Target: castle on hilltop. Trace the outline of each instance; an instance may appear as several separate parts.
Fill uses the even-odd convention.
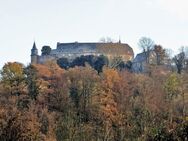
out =
[[[49,50],[51,51],[47,54],[43,54],[39,55],[38,52],[35,42],[34,41],[33,47],[31,50],[31,64],[43,64],[48,61],[56,61],[61,58],[66,58],[71,61],[77,57],[90,55],[97,56],[103,55],[107,57],[110,61],[111,60],[116,57],[121,57],[124,62],[131,61],[134,57],[134,53],[132,48],[127,44],[121,43],[120,41],[117,43],[99,43],[101,42],[93,43],[80,43],[76,42],[72,43],[57,43],[57,48],[55,49]]]

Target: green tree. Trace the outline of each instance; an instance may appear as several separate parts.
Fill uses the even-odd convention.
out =
[[[102,72],[102,68],[106,65],[108,64],[108,60],[107,57],[106,57],[102,55],[98,56],[89,55],[85,56],[82,56],[75,58],[69,65],[65,59],[61,60],[58,60],[58,64],[62,67],[70,67],[81,66],[85,66],[87,62],[87,64],[88,64],[96,70],[98,71],[98,73]]]
[[[166,81],[164,87],[167,94],[167,98],[169,99],[173,99],[174,97],[178,95],[179,91],[178,87],[179,87],[180,82],[177,75],[174,73],[170,75]]]
[[[101,56],[97,57],[96,61],[94,63],[94,67],[96,71],[97,69],[98,73],[102,72],[103,67],[108,64],[108,58],[102,55],[99,55]]]
[[[57,64],[62,68],[67,69],[70,67],[70,63],[67,58],[61,57],[63,58],[61,58],[57,60]]]
[[[86,62],[87,63],[91,66],[93,66],[95,59],[94,61],[95,57],[93,55],[89,55],[85,56],[82,55],[82,56],[76,58],[72,61],[71,66],[71,67],[80,66],[85,66]]]
[[[50,46],[43,46],[41,51],[42,53],[42,55],[49,55],[51,51],[51,50]]]

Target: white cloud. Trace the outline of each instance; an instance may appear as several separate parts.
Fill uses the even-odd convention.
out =
[[[182,20],[188,20],[188,0],[157,0],[157,1],[162,8],[168,12],[172,14],[178,18]]]

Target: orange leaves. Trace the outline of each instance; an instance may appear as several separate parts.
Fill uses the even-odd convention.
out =
[[[40,85],[40,89],[42,93],[44,93],[48,91],[48,93],[53,93],[53,90],[51,89],[50,88],[52,84],[55,84],[55,82],[57,79],[61,79],[62,75],[64,74],[64,70],[62,69],[56,64],[52,62],[48,62],[44,65],[39,64],[33,65],[35,70],[36,68],[38,78],[39,78],[37,82],[38,82],[38,85]]]
[[[117,104],[115,98],[116,93],[115,93],[114,89],[117,83],[119,83],[121,79],[118,73],[115,69],[104,68],[102,75],[101,73],[102,82],[102,86],[101,86],[103,91],[102,92],[100,95],[100,101],[101,109],[105,119],[111,122],[113,122],[117,120],[117,113],[118,115]]]
[[[100,94],[100,104],[102,107],[104,114],[107,114],[107,115],[112,114],[112,115],[116,113],[117,111],[116,106],[117,108],[117,104],[114,100],[114,96],[112,91],[105,92],[104,90],[104,92]],[[105,111],[109,111],[106,113],[105,112]],[[110,111],[112,112],[109,112]]]
[[[136,74],[125,71],[118,71],[118,70],[105,67],[99,75],[91,66],[70,68],[66,70],[60,69],[56,64],[49,62],[44,65],[36,65],[28,67],[25,74],[27,79],[34,83],[30,86],[32,92],[28,91],[25,95],[12,96],[7,94],[2,84],[3,82],[0,83],[0,140],[12,140],[16,138],[19,140],[47,140],[51,141],[60,140],[134,140],[141,139],[146,136],[151,129],[156,128],[162,124],[168,127],[168,104],[165,100],[165,93],[163,89],[163,85],[166,78],[166,75],[170,73],[164,68],[156,69],[152,71],[150,76],[143,74]],[[23,73],[21,65],[12,63],[14,64],[7,64],[4,69],[8,77],[10,72],[14,72],[15,76],[18,76]],[[166,89],[175,88],[171,81],[176,81],[168,79],[165,86]],[[36,98],[33,98],[29,95],[37,93]],[[177,119],[178,117],[178,110],[174,109],[177,113]],[[28,81],[27,85],[31,84]]]
[[[0,132],[0,136],[2,140],[18,140],[22,141],[27,140],[41,140],[42,138],[41,134],[40,133],[40,123],[38,122],[36,114],[29,112],[22,112],[20,111],[15,107],[11,109],[4,109],[2,113],[1,106],[0,108],[0,126],[1,124]]]
[[[48,63],[44,65],[38,64],[33,65],[36,70],[37,70],[39,77],[41,77],[45,79],[46,77],[46,79],[50,79],[53,75],[60,75],[65,71],[62,69],[56,64],[52,62],[48,62]]]
[[[116,82],[117,84],[120,80],[120,77],[117,71],[117,70],[114,69],[104,68],[102,76],[103,78],[103,82],[105,86],[106,87],[110,89],[112,89],[115,85]]]
[[[33,65],[36,69],[38,73],[39,77],[41,77],[48,78],[52,76],[52,73],[47,66],[38,64],[34,65]]]

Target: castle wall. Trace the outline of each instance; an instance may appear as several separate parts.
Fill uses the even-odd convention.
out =
[[[38,61],[38,62],[43,64],[44,62],[52,60],[56,60],[63,57],[72,60],[83,55],[85,56],[88,55],[100,56],[101,55],[107,56],[110,60],[114,58],[115,57],[122,57],[123,61],[133,60],[134,54],[132,49],[129,45],[125,44],[115,43],[80,43],[74,42],[76,43],[59,43],[57,44],[57,48],[52,50],[51,51],[50,55],[44,56],[39,56]]]
[[[47,55],[43,55],[45,56],[39,56],[38,59],[38,63],[40,64],[44,64],[49,61],[56,61],[57,58],[53,56]]]

